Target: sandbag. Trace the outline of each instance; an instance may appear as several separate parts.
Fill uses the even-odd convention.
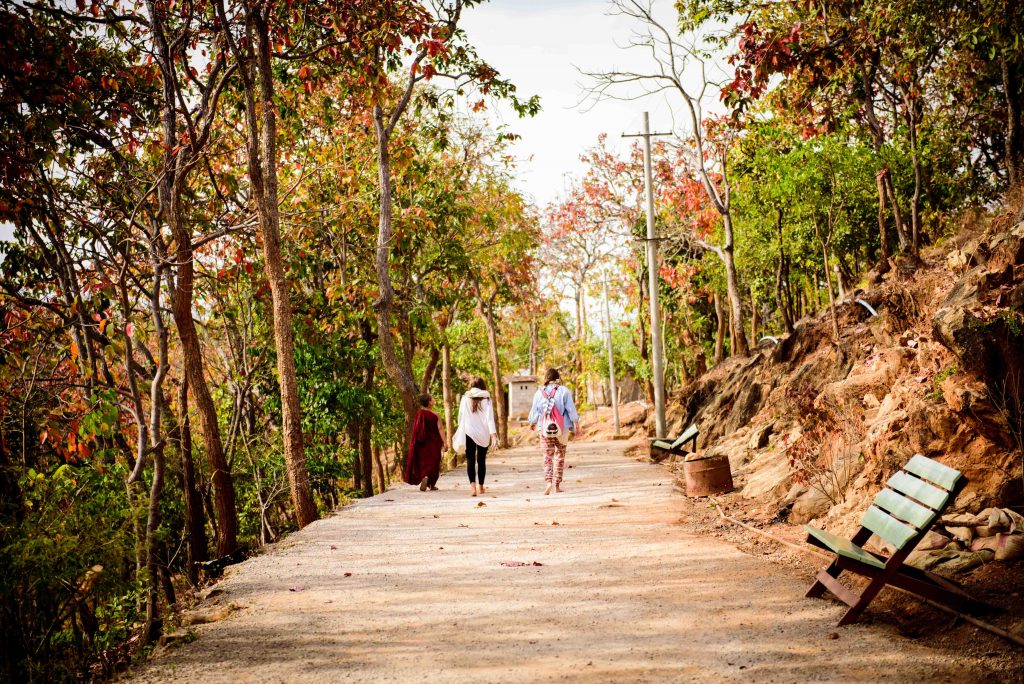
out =
[[[970,514],[958,514],[960,515],[948,516],[942,519],[942,523],[948,533],[954,538],[965,543],[969,543],[975,538],[974,527],[977,523],[977,517]],[[956,524],[963,523],[962,526]]]
[[[998,561],[1010,561],[1024,558],[1024,534],[1016,534],[998,533],[989,537],[980,537],[974,540],[970,547],[972,551],[989,550],[994,553],[994,559]]]
[[[1007,512],[1002,509],[993,507],[982,510],[977,516],[979,524],[975,530],[976,537],[991,537],[999,533],[1006,532],[1011,528],[1012,521]]]
[[[936,531],[932,530],[928,532],[917,546],[916,550],[921,551],[925,551],[945,548],[952,541],[951,538]]]

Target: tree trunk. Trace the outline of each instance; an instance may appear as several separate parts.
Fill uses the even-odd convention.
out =
[[[838,346],[840,339],[840,333],[831,276],[831,269],[829,266],[829,258],[827,245],[827,241],[822,236],[819,230],[817,222],[815,222],[815,231],[822,249],[824,264],[824,272],[827,290],[833,330],[835,342]],[[831,229],[829,233],[831,236]]]
[[[780,313],[783,319],[785,333],[792,334],[794,330],[793,319],[793,315],[785,292],[784,275],[785,253],[781,252],[779,258],[776,273],[775,291]]]
[[[646,331],[644,302],[647,298],[647,277],[642,266],[644,260],[640,260],[641,265],[638,284],[639,300],[637,308],[637,325],[639,333],[639,353],[641,358],[648,367],[650,367],[650,357],[648,345],[648,336]],[[652,379],[649,374],[644,380],[645,390],[648,402],[652,407],[654,404],[654,389]]]
[[[358,422],[353,422],[348,425],[348,446],[354,451],[354,461],[352,471],[352,489],[359,490],[363,489],[362,478],[363,471],[362,464],[361,440],[362,424]]]
[[[897,235],[901,250],[906,251],[910,248],[910,244],[904,219],[902,210],[898,200],[889,170],[886,168],[884,171],[883,183],[889,204],[892,208],[893,213],[897,230]]]
[[[164,447],[161,445],[156,448],[153,454],[154,465],[150,493],[146,530],[147,545],[146,562],[148,579],[146,609],[146,619],[144,631],[146,642],[152,643],[158,640],[161,634],[163,625],[159,609],[159,592],[162,585],[160,550],[161,546],[157,535],[161,520],[160,511],[160,499],[164,483]]]
[[[751,343],[756,346],[757,342],[757,334],[759,322],[758,310],[757,305],[757,301],[752,289],[750,294],[752,311],[751,316]]]
[[[372,433],[372,418],[368,415],[364,420],[360,432],[360,439],[359,444],[364,496],[373,497],[373,467],[371,439]],[[374,385],[375,365],[371,364],[363,370],[363,389],[367,397],[372,394]]]
[[[507,431],[508,413],[502,383],[498,350],[496,325],[493,312],[493,305],[489,303],[485,306],[481,300],[481,306],[487,331],[488,343],[493,386],[492,396],[497,410],[497,426],[499,444],[500,448],[509,448]]]
[[[384,493],[387,489],[387,482],[385,474],[385,470],[382,461],[382,455],[380,447],[376,445],[372,445],[372,455],[376,469],[378,484],[378,493]]]
[[[729,326],[730,356],[734,357],[738,355],[737,348],[737,335],[736,322],[734,318],[731,314],[731,309],[728,316]]]
[[[918,126],[915,102],[908,96],[906,104],[907,108],[908,130],[914,179],[914,190],[911,201],[911,238],[910,253],[915,257],[919,255],[920,239],[920,202],[923,180],[917,128]]]
[[[866,66],[862,66],[861,74],[862,82],[862,105],[875,152],[880,155],[885,145],[885,132],[878,118],[875,108],[875,76],[877,72],[877,64],[873,64],[870,70]],[[884,224],[884,197],[886,197],[893,210],[897,235],[901,250],[906,251],[908,244],[905,226],[903,222],[902,214],[891,179],[891,172],[884,163],[877,176],[882,181],[879,187],[880,195],[881,238],[887,246]]]
[[[451,384],[451,371],[450,348],[446,338],[441,346],[442,358],[442,387],[446,442],[451,448],[454,431],[453,426],[454,407],[453,404],[453,396]],[[455,468],[458,464],[458,454],[453,451],[451,467]]]
[[[788,278],[788,263],[783,240],[783,212],[780,208],[777,212],[776,228],[779,240],[779,259],[776,274],[775,288],[778,305],[783,318],[784,327],[787,334],[792,334],[794,330],[794,305]]]
[[[529,375],[537,375],[538,359],[537,359],[539,344],[538,329],[538,325],[535,317],[531,316],[529,327],[530,340],[529,345]]]
[[[194,283],[194,258],[191,235],[184,225],[181,203],[191,165],[185,162],[177,127],[177,112],[176,67],[165,34],[164,10],[150,0],[147,4],[154,52],[161,71],[161,135],[164,152],[163,171],[156,184],[158,202],[162,219],[170,229],[176,246],[177,277],[172,300],[172,314],[181,344],[184,373],[196,402],[205,449],[213,484],[217,523],[217,554],[226,557],[237,550],[237,512],[232,478],[223,451],[216,410],[204,376],[202,351],[192,314]]]
[[[247,123],[247,155],[250,183],[255,200],[262,235],[266,274],[272,297],[273,324],[282,415],[282,434],[286,467],[297,523],[300,529],[319,518],[313,494],[305,456],[301,415],[294,358],[294,340],[288,282],[285,276],[282,258],[278,194],[276,134],[277,112],[273,105],[274,89],[273,59],[269,27],[266,18],[261,15],[262,7],[247,6],[246,12],[256,44],[251,46],[261,106],[257,108],[256,84],[251,77],[246,77],[245,57],[240,50],[235,53],[242,69]]]
[[[440,359],[440,351],[438,346],[435,345],[431,347],[427,364],[425,368],[421,382],[420,389],[422,394],[429,394],[433,381],[437,366]]]
[[[583,360],[584,354],[584,338],[583,299],[582,284],[577,284],[574,295],[574,299],[576,311],[576,329],[575,333],[576,360],[575,369],[578,381],[582,381],[584,368]],[[576,399],[579,403],[580,394],[585,394],[585,387],[583,392],[577,394]]]
[[[726,327],[726,321],[724,311],[721,302],[721,297],[717,291],[713,295],[717,324],[714,352],[714,363],[717,367],[723,360],[724,352],[724,343]]]
[[[721,249],[726,272],[727,291],[730,304],[731,314],[735,330],[734,334],[736,353],[741,356],[749,355],[749,349],[744,330],[743,321],[742,304],[738,280],[738,274],[735,264],[733,240],[733,229],[730,214],[726,212],[723,216],[723,224],[725,232],[725,243]]]
[[[177,247],[176,257],[178,261],[177,287],[173,300],[172,311],[181,344],[181,350],[186,381],[196,403],[204,445],[213,485],[217,524],[217,557],[229,556],[237,550],[237,511],[232,477],[224,455],[216,410],[204,376],[202,361],[202,352],[191,310],[193,287],[193,266],[190,236],[179,227],[175,232]]]
[[[1007,107],[1007,115],[1005,139],[1005,161],[1009,183],[1012,186],[1024,181],[1024,131],[1022,127],[1024,120],[1024,74],[1019,61],[1011,61],[1009,48],[1003,48],[1000,52],[1000,66]]]
[[[207,543],[202,501],[196,485],[196,479],[192,451],[192,441],[190,421],[188,410],[188,380],[183,379],[180,386],[178,398],[179,415],[178,420],[178,447],[181,460],[181,472],[184,506],[185,526],[188,534],[187,557],[187,575],[193,586],[198,586],[199,581],[197,564],[207,560]]]
[[[374,106],[373,115],[377,145],[379,200],[379,216],[375,263],[375,267],[380,294],[374,306],[378,316],[378,338],[382,365],[398,391],[406,416],[406,442],[408,441],[414,418],[418,410],[417,388],[411,369],[397,359],[392,328],[395,312],[395,300],[389,265],[392,236],[392,215],[393,211],[392,182],[390,176],[390,134],[384,122],[384,110],[378,101]]]
[[[891,255],[891,250],[889,245],[885,213],[885,187],[883,175],[880,172],[876,177],[876,182],[878,198],[878,225],[881,253],[883,262],[887,262]]]
[[[147,642],[152,643],[160,637],[163,624],[159,608],[159,591],[162,585],[163,543],[158,537],[158,530],[161,522],[160,501],[164,486],[165,456],[165,444],[162,431],[162,421],[164,410],[164,400],[163,383],[168,370],[168,332],[164,324],[161,297],[163,286],[166,253],[160,247],[159,229],[155,228],[150,237],[150,246],[154,267],[152,289],[150,293],[151,315],[154,325],[158,349],[154,376],[150,384],[149,446],[153,453],[153,469],[146,529],[148,586],[146,620],[144,631]],[[144,420],[140,413],[138,421]],[[128,367],[127,372],[132,373],[132,369]]]

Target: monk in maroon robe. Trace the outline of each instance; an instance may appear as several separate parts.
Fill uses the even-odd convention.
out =
[[[419,402],[422,407],[415,416],[405,468],[405,482],[409,484],[419,484],[421,492],[429,488],[436,491],[436,484],[439,477],[442,453],[444,442],[439,429],[437,414],[430,410],[435,402],[428,394],[420,395]]]

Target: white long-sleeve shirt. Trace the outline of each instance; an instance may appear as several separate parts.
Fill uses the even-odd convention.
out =
[[[478,446],[489,447],[491,442],[490,434],[496,434],[496,428],[492,402],[489,397],[482,400],[478,411],[474,413],[472,409],[472,399],[467,392],[461,398],[458,417],[459,425],[467,436],[473,440]]]

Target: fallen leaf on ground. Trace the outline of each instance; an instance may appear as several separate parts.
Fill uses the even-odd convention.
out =
[[[502,566],[509,567],[537,566],[542,566],[543,564],[539,562],[535,561],[531,562],[513,561],[504,561],[500,563]]]
[[[301,585],[294,585],[290,587],[289,586],[289,591],[296,592],[304,591],[305,587]]]
[[[352,573],[350,572],[345,572],[344,575],[345,577],[349,577],[352,576]]]
[[[330,550],[337,550],[337,546],[335,545],[330,545]]]
[[[838,639],[840,635],[839,634],[838,632],[831,632],[828,636],[828,638],[833,640]]]
[[[550,525],[554,526],[558,526],[559,525],[558,521],[552,521],[551,520]]]
[[[470,527],[466,524],[459,524],[458,527],[461,528],[467,528]]]
[[[434,518],[438,518],[441,517],[437,514],[434,514],[433,516]]]
[[[477,503],[477,507],[481,507],[486,506],[486,503],[481,501]]]

